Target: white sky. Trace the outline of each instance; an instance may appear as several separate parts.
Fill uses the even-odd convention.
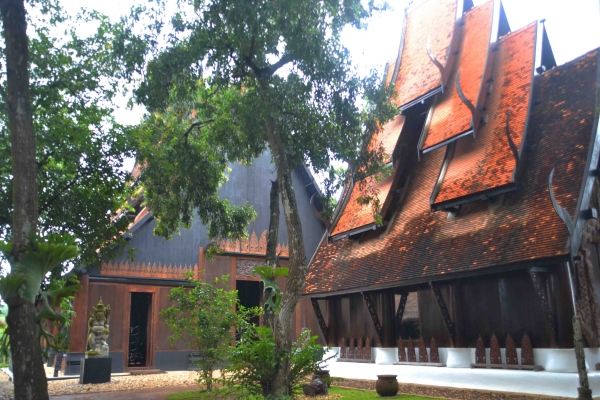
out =
[[[558,64],[563,64],[590,50],[600,46],[600,0],[502,0],[511,29],[516,30],[535,20],[546,18],[546,28]],[[366,30],[345,29],[343,36],[344,44],[350,49],[354,62],[363,74],[374,68],[382,72],[386,62],[395,58],[398,50],[403,16],[406,0],[387,0],[393,9],[379,14],[372,18]],[[131,6],[140,2],[133,0],[82,0],[78,2],[68,2],[67,8],[74,14],[79,7],[98,10],[115,20],[128,12]],[[140,108],[128,110],[124,107],[119,107],[115,114],[118,121],[127,124],[136,124],[144,111]],[[484,0],[474,0],[475,5],[481,4]]]

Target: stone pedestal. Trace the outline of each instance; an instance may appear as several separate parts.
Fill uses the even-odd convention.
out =
[[[79,383],[82,384],[94,384],[110,382],[112,359],[109,357],[104,357],[102,358],[81,358],[81,371]]]

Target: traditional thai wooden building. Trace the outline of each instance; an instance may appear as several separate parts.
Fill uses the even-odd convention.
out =
[[[241,205],[248,201],[259,215],[249,226],[249,239],[218,242],[224,252],[212,260],[205,258],[204,250],[209,244],[206,227],[197,220],[190,230],[182,229],[179,235],[168,241],[152,235],[156,223],[139,198],[130,202],[136,211],[125,235],[129,242],[120,258],[104,261],[99,270],[91,270],[80,276],[81,290],[77,293],[74,306],[76,314],[70,329],[71,341],[67,362],[68,373],[79,373],[78,363],[85,350],[88,314],[101,297],[104,304],[111,306],[109,346],[113,373],[136,369],[187,370],[191,350],[181,343],[171,348],[168,338],[170,331],[159,315],[159,311],[169,306],[168,294],[172,288],[184,284],[184,273],[191,271],[196,278],[211,282],[216,278],[228,274],[230,288],[238,290],[241,302],[246,306],[260,305],[262,291],[258,277],[251,273],[254,267],[264,264],[266,245],[266,233],[269,223],[269,195],[272,181],[276,177],[269,152],[255,160],[251,166],[232,165],[228,181],[220,188],[220,195],[234,205]],[[303,234],[308,259],[312,256],[324,232],[324,225],[313,213],[310,200],[317,188],[309,171],[305,167],[293,170],[293,182],[302,221]],[[284,219],[281,212],[278,253],[283,266],[288,260],[287,235]],[[127,250],[134,250],[135,261],[127,261]]]
[[[386,149],[394,175],[381,181],[371,177],[347,187],[331,226],[312,260],[304,293],[312,302],[320,321],[322,340],[330,346],[339,347],[342,358],[349,360],[361,358],[379,362],[418,362],[460,367],[476,364],[530,368],[536,365],[551,371],[576,371],[572,320],[575,310],[581,318],[586,347],[597,348],[600,342],[600,275],[598,246],[599,170],[598,100],[596,94],[599,73],[597,49],[557,67],[543,23],[535,22],[512,32],[500,1],[489,1],[475,8],[470,0],[425,0],[413,5],[406,12],[398,58],[387,66],[387,83],[394,82],[399,113],[372,142]],[[383,223],[376,222],[371,206],[362,206],[355,200],[366,193],[377,193]],[[594,370],[599,353],[586,350],[588,367]]]

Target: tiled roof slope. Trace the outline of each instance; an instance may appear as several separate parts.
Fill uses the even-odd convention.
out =
[[[346,204],[341,216],[333,228],[331,235],[333,236],[365,226],[369,225],[375,222],[373,209],[371,204],[366,205],[362,205],[357,202],[357,198],[368,196],[376,192],[381,206],[386,205],[386,200],[389,204],[388,196],[391,190],[393,177],[389,177],[378,182],[375,178],[370,177],[355,183],[351,193],[350,198]],[[369,146],[372,149],[381,146],[385,155],[383,162],[387,164],[388,162],[392,161],[392,155],[404,124],[405,116],[398,115],[386,124],[381,132],[373,137]]]
[[[422,148],[424,150],[454,137],[471,129],[470,123],[472,118],[471,111],[459,97],[455,81],[456,75],[460,71],[460,86],[465,95],[476,107],[484,75],[492,27],[493,5],[491,0],[484,4],[471,10],[463,16],[462,23],[457,25],[457,34],[459,34],[458,53],[450,74],[450,79],[444,92],[437,95],[430,122]]]
[[[535,22],[526,27],[503,38],[496,44],[496,49],[492,54],[493,58],[492,75],[492,90],[485,102],[486,112],[489,117],[487,124],[481,124],[476,138],[468,137],[458,140],[441,186],[434,203],[438,203],[476,193],[489,189],[512,183],[516,161],[510,149],[506,135],[506,120],[507,110],[510,110],[510,133],[516,147],[520,148],[525,129],[534,70],[536,34],[537,23]]]
[[[386,164],[392,161],[392,156],[400,135],[404,123],[405,117],[401,115],[397,115],[394,119],[390,120],[383,128],[380,132],[374,135],[369,146],[370,150],[376,150],[380,145],[384,155],[383,162]]]
[[[434,55],[443,66],[447,64],[457,13],[457,1],[463,0],[428,0],[413,9],[407,14],[403,48],[400,62],[400,66],[396,82],[396,93],[395,104],[400,107],[426,94],[432,90],[440,86],[440,72],[430,59],[427,52],[427,40],[430,36],[430,46]]]
[[[489,210],[487,202],[481,201],[463,206],[454,220],[447,220],[446,213],[429,211],[429,196],[437,178],[444,152],[436,151],[425,154],[414,168],[404,200],[399,204],[394,204],[390,211],[398,210],[388,234],[358,241],[346,239],[321,244],[308,273],[305,294],[314,295],[346,290],[357,290],[383,284],[399,284],[430,280],[440,276],[550,257],[567,255],[568,232],[553,209],[547,190],[548,174],[555,167],[554,189],[558,202],[572,214],[576,206],[592,131],[598,54],[597,49],[569,63],[546,72],[534,80],[534,98],[540,101],[532,107],[527,138],[532,150],[523,161],[522,189],[506,194],[503,205]]]
[[[340,218],[331,232],[331,236],[333,236],[359,228],[375,223],[375,217],[372,204],[362,205],[357,202],[359,197],[373,196],[375,194],[381,205],[384,205],[390,193],[393,177],[390,176],[378,182],[374,177],[368,177],[354,184],[350,197]]]

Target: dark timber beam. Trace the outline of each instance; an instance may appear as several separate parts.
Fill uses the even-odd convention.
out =
[[[400,337],[401,335],[401,325],[406,304],[408,295],[408,293],[402,293],[401,296],[400,302],[396,313],[396,317],[395,319],[397,336]]]
[[[319,305],[318,300],[313,298],[311,302],[321,330],[324,336],[325,343],[327,344],[328,342],[328,328],[326,324]]]
[[[430,286],[434,295],[439,308],[444,320],[445,324],[450,336],[453,347],[456,340],[456,332],[454,323],[451,318],[445,301],[443,297],[440,289],[438,286],[434,286],[432,282],[429,282]]]
[[[372,319],[378,336],[380,341],[383,346],[383,329],[373,304],[372,298],[370,294],[366,292],[363,292],[363,297],[367,306],[369,313]]]
[[[529,273],[530,273],[530,277],[541,306],[544,316],[550,328],[551,337],[550,338],[550,344],[552,348],[557,348],[556,335],[556,327],[555,323],[554,316],[551,309],[545,287],[542,283],[541,273],[539,270],[532,268]]]

